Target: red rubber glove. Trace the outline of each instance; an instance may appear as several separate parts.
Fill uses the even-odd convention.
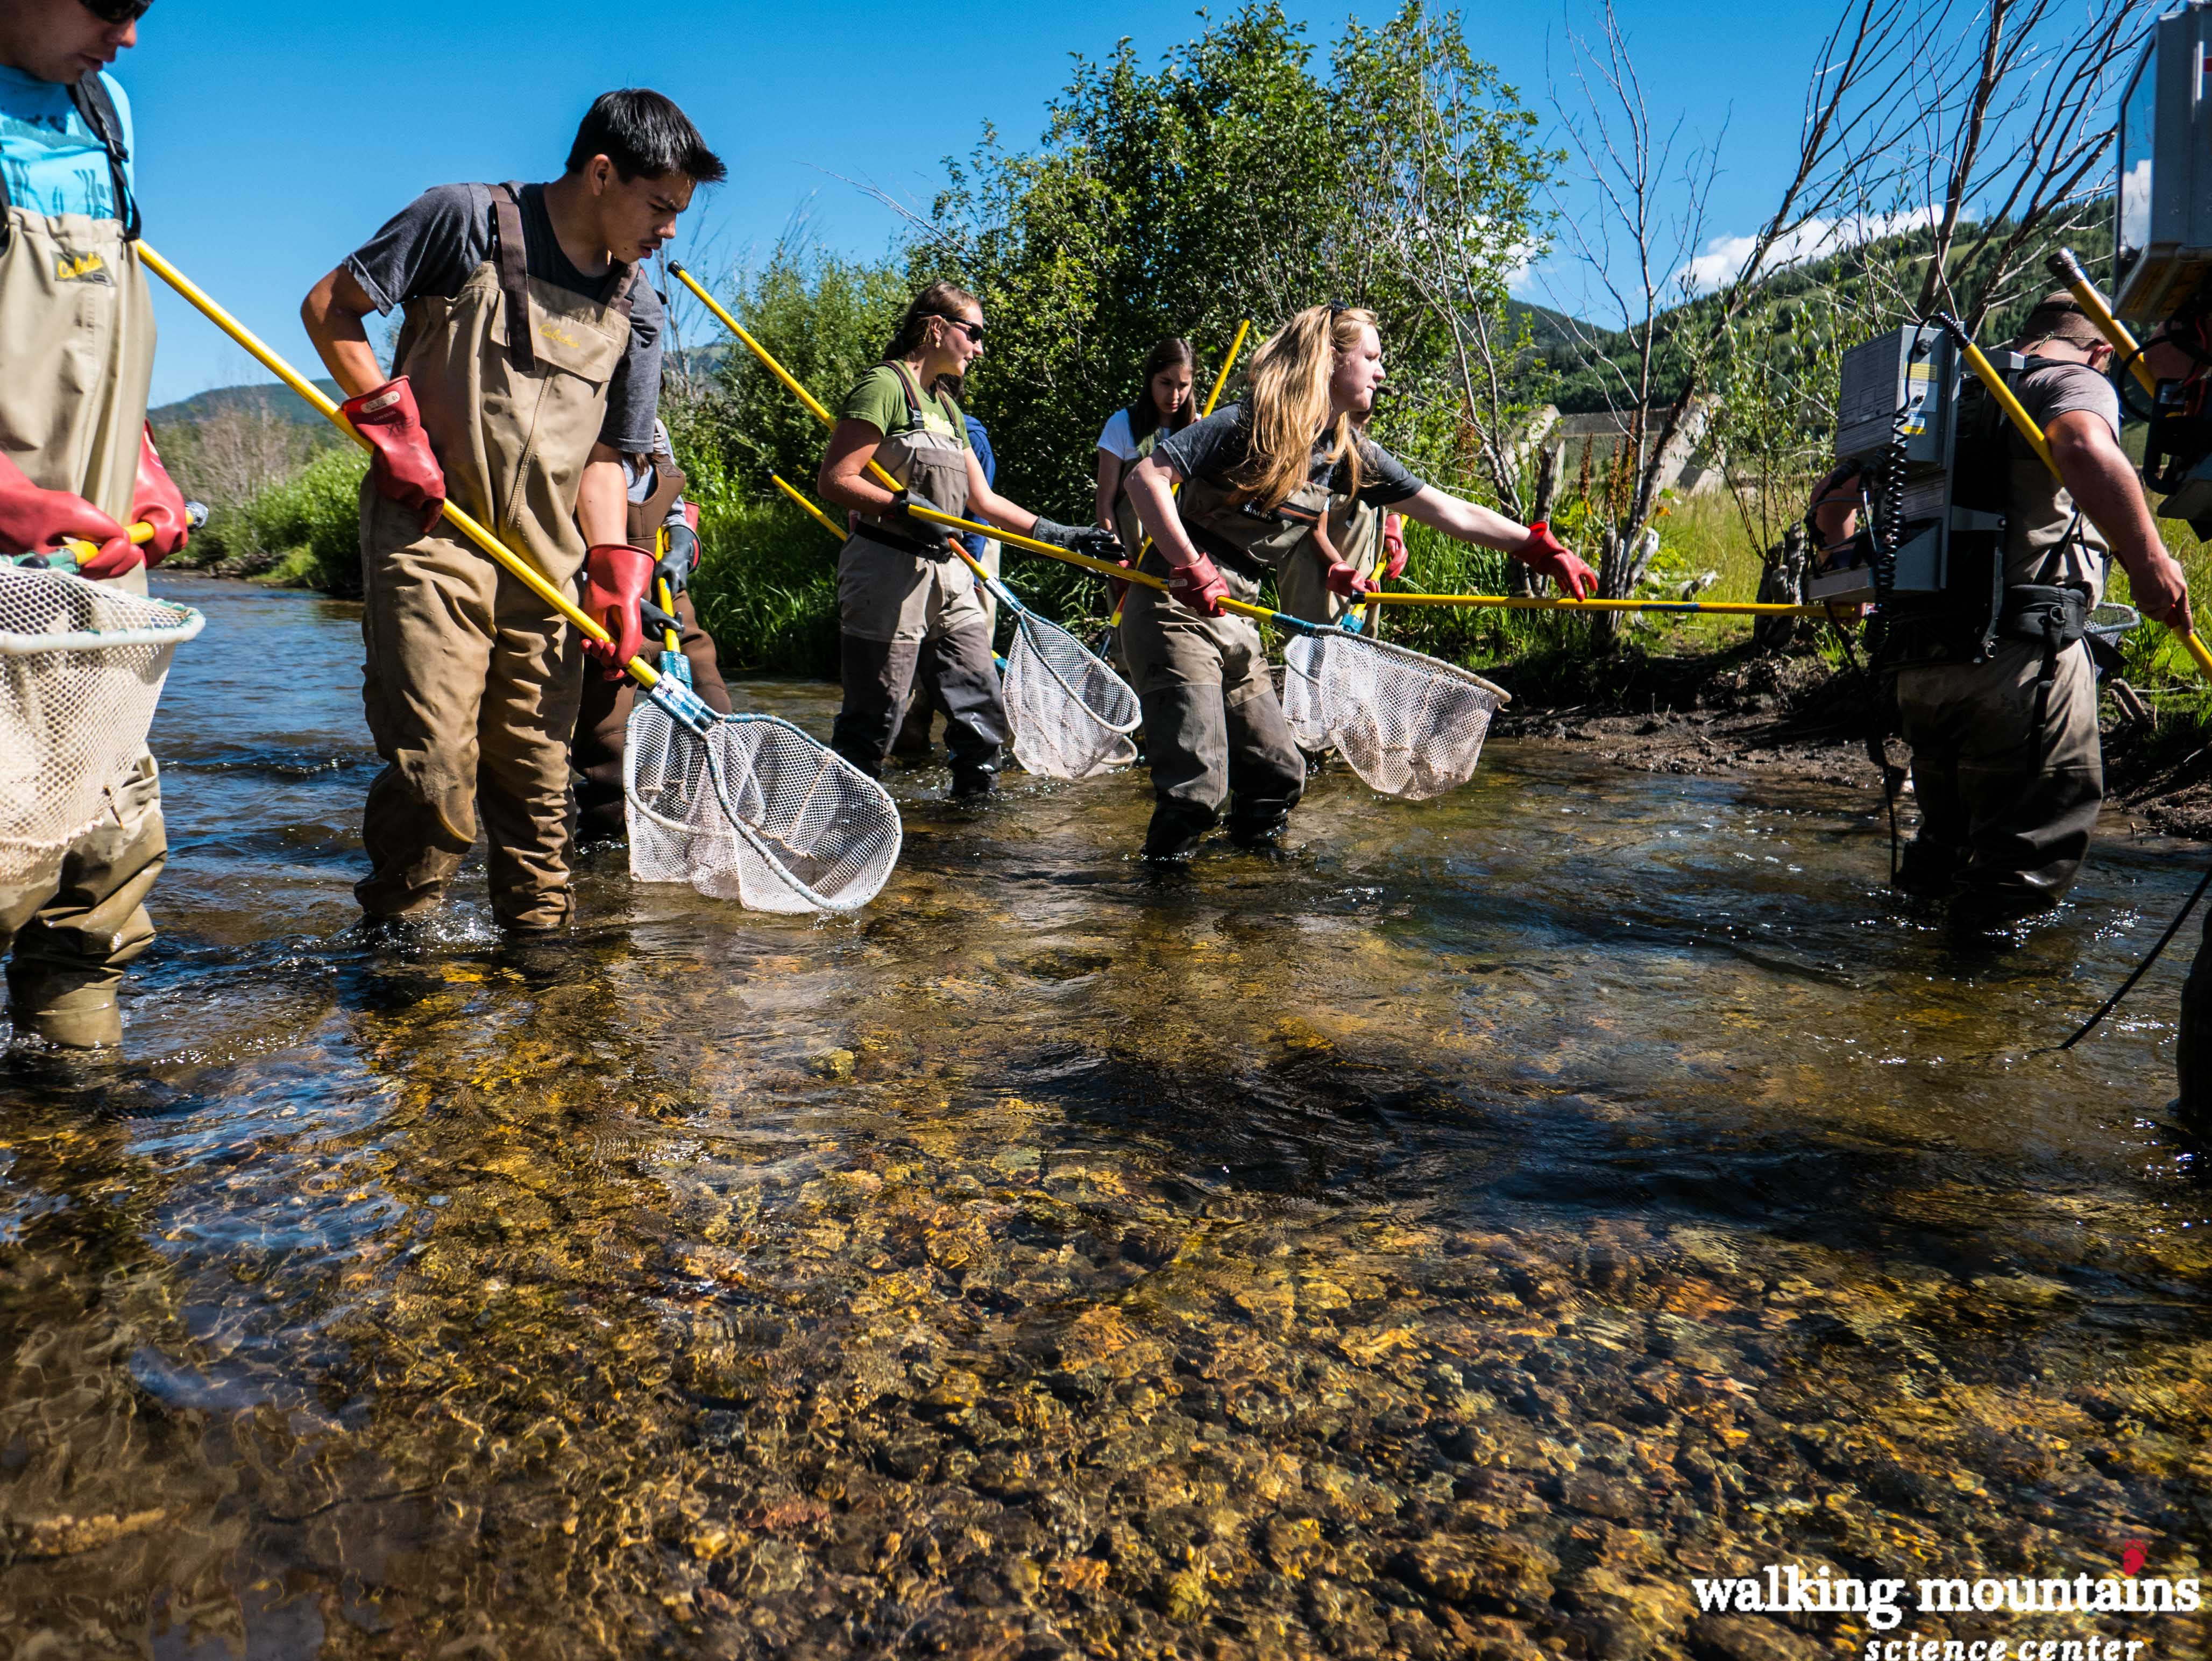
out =
[[[1404,538],[1402,517],[1394,512],[1386,512],[1383,517],[1382,540],[1386,560],[1380,575],[1383,580],[1394,580],[1401,576],[1407,562],[1408,554]]]
[[[1577,599],[1589,598],[1596,590],[1596,573],[1555,538],[1546,522],[1540,521],[1529,525],[1528,540],[1511,554],[1538,573],[1553,578],[1562,590]]]
[[[368,393],[347,400],[340,408],[371,446],[371,476],[377,491],[391,501],[421,512],[422,533],[427,535],[441,518],[447,491],[441,468],[431,449],[409,380],[404,375]]]
[[[63,491],[48,490],[33,484],[9,457],[0,453],[0,553],[16,555],[52,555],[73,540],[93,543],[100,552],[80,573],[88,576],[116,575],[143,561],[120,524],[82,497]]]
[[[190,529],[185,500],[162,464],[149,429],[143,436],[133,499],[132,520],[150,524],[155,534],[143,547],[145,564],[150,567],[188,545]]]
[[[1192,565],[1171,567],[1167,579],[1170,597],[1188,608],[1211,618],[1223,615],[1220,601],[1230,597],[1230,588],[1210,560],[1201,553]]]
[[[623,665],[642,654],[644,644],[640,608],[646,597],[656,567],[653,556],[626,543],[594,545],[587,551],[582,610],[604,627],[613,640],[612,646],[586,638],[585,650],[607,664],[607,679],[620,679]]]
[[[1363,575],[1353,567],[1341,561],[1333,561],[1328,564],[1324,575],[1325,583],[1330,591],[1342,597],[1357,599],[1374,591],[1380,585],[1372,579]]]

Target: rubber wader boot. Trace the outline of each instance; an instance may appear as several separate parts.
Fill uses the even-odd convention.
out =
[[[56,972],[22,971],[11,965],[9,977],[11,1016],[16,1031],[66,1047],[93,1048],[118,1046],[123,1038],[114,977],[95,971],[75,976]]]

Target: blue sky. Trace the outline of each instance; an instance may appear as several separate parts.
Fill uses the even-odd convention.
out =
[[[732,167],[732,178],[686,216],[678,252],[705,270],[727,266],[769,245],[802,208],[824,246],[851,254],[879,252],[896,229],[890,212],[831,175],[865,179],[926,203],[948,155],[967,153],[988,119],[1012,142],[1032,142],[1074,53],[1100,57],[1128,34],[1148,61],[1200,27],[1188,0],[1066,0],[1048,7],[995,0],[942,0],[914,8],[677,4],[623,11],[557,0],[390,0],[371,9],[308,8],[252,0],[160,0],[142,26],[142,44],[116,67],[135,104],[148,239],[304,368],[312,354],[296,322],[297,301],[313,282],[424,186],[460,179],[541,179],[557,172],[580,114],[601,89],[648,84],[678,99]],[[1687,130],[1729,131],[1710,222],[1715,233],[1747,231],[1761,218],[1788,160],[1822,10],[1738,1],[1619,0],[1655,110],[1688,112]],[[161,343],[154,384],[156,403],[262,375],[249,361],[156,282]],[[1542,112],[1547,48],[1559,61],[1565,11],[1540,4],[1466,11],[1472,43]],[[1341,27],[1345,9],[1290,4],[1324,44]]]

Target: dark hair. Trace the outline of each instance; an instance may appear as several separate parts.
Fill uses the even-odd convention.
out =
[[[1159,426],[1160,417],[1151,391],[1153,378],[1165,369],[1178,364],[1190,364],[1195,371],[1195,359],[1193,349],[1184,338],[1170,336],[1158,341],[1146,358],[1139,394],[1127,410],[1133,439],[1142,439]],[[1180,430],[1194,418],[1194,399],[1187,399],[1167,428],[1170,433]]]
[[[566,165],[571,174],[585,167],[596,155],[606,155],[623,181],[678,173],[700,185],[717,184],[726,177],[726,168],[679,107],[665,96],[647,89],[627,88],[605,93],[595,100],[579,128]]]
[[[971,294],[949,281],[940,280],[927,286],[912,299],[883,357],[886,361],[903,357],[921,343],[927,318],[955,318],[963,308],[978,304]]]

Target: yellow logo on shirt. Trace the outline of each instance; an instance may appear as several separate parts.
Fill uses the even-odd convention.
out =
[[[540,324],[539,332],[548,339],[573,349],[581,349],[582,343],[574,336],[550,322]]]
[[[96,252],[74,255],[64,250],[57,253],[57,282],[88,282],[105,283],[111,282],[103,256]]]

